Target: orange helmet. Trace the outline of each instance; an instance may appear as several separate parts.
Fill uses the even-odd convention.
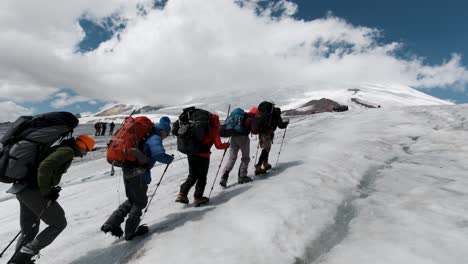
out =
[[[78,146],[83,149],[85,149],[89,151],[93,150],[95,144],[95,140],[89,135],[83,134],[84,135],[80,135],[75,139],[77,146]]]

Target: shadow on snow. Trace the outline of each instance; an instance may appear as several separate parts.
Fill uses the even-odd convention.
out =
[[[84,256],[72,262],[71,264],[106,264],[129,263],[134,256],[140,255],[144,255],[143,245],[154,235],[160,234],[171,231],[186,224],[188,222],[200,221],[204,218],[205,214],[216,209],[216,206],[227,202],[233,198],[249,190],[253,186],[250,184],[244,184],[232,189],[222,191],[213,196],[209,205],[198,208],[188,208],[181,212],[169,214],[161,221],[149,225],[149,233],[144,236],[128,242],[121,239],[117,240],[108,247],[94,250],[89,252]],[[280,174],[288,168],[302,164],[301,160],[292,162],[280,163],[278,167],[273,170],[265,176],[257,177],[256,180],[263,180]]]

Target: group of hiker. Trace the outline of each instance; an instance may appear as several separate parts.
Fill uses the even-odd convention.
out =
[[[106,122],[98,122],[94,124],[95,132],[95,136],[106,136],[107,124]],[[114,133],[115,123],[112,121],[109,125],[109,131],[108,136],[112,136]]]
[[[157,161],[167,165],[157,185],[158,188],[168,167],[174,161],[174,156],[166,153],[163,142],[171,133],[177,137],[177,150],[187,155],[189,169],[187,178],[181,186],[175,201],[184,204],[189,204],[188,194],[195,184],[193,199],[194,206],[200,206],[209,202],[209,198],[204,195],[209,167],[212,146],[225,151],[230,148],[228,161],[224,168],[219,184],[223,187],[227,187],[227,181],[236,161],[240,149],[242,157],[238,173],[238,183],[241,184],[253,181],[248,175],[248,165],[250,161],[250,134],[258,135],[261,153],[255,167],[255,175],[263,175],[272,167],[268,160],[276,128],[286,129],[290,121],[281,119],[281,110],[269,102],[263,102],[257,107],[253,107],[248,113],[238,107],[229,113],[225,123],[221,124],[218,115],[193,107],[186,108],[172,126],[169,117],[164,116],[155,124],[145,116],[127,117],[108,144],[107,160],[112,166],[112,175],[115,167],[121,167],[123,174],[123,178],[127,200],[118,206],[101,227],[101,231],[126,240],[130,240],[149,231],[147,226],[139,224],[148,207],[148,186],[152,181],[151,170]],[[19,236],[14,253],[8,264],[34,263],[33,257],[42,249],[47,246],[63,231],[67,224],[64,211],[57,201],[61,190],[59,186],[61,178],[75,157],[82,157],[94,148],[95,140],[89,135],[71,136],[72,131],[78,124],[78,120],[68,112],[57,112],[31,117],[23,117],[17,120],[0,141],[3,146],[0,158],[0,182],[13,183],[8,192],[16,195],[20,205],[20,224],[21,230],[12,242]],[[49,226],[39,234],[40,219]],[[18,157],[19,153],[24,153],[28,149],[34,153],[28,156]],[[30,147],[19,152],[15,149],[24,145]],[[223,143],[221,137],[229,138],[229,142]],[[53,144],[60,139],[60,144]],[[125,222],[124,229],[120,226]]]

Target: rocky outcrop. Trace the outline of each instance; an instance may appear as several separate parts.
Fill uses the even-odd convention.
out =
[[[312,100],[298,108],[284,111],[284,115],[292,116],[303,115],[307,115],[320,113],[327,112],[343,112],[348,110],[348,106],[340,104],[332,100],[325,98],[318,100]]]
[[[363,106],[367,108],[380,108],[380,105],[375,105],[371,103],[367,102],[364,101],[357,98],[351,98],[351,101],[359,105]]]

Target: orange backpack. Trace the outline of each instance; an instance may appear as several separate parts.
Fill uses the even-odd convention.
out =
[[[132,148],[138,148],[142,140],[150,133],[154,126],[153,122],[148,118],[144,116],[132,118],[131,116],[126,118],[122,126],[116,133],[111,140],[108,145],[107,154],[107,161],[114,166],[121,167],[125,164],[135,163],[137,159],[131,152]]]

